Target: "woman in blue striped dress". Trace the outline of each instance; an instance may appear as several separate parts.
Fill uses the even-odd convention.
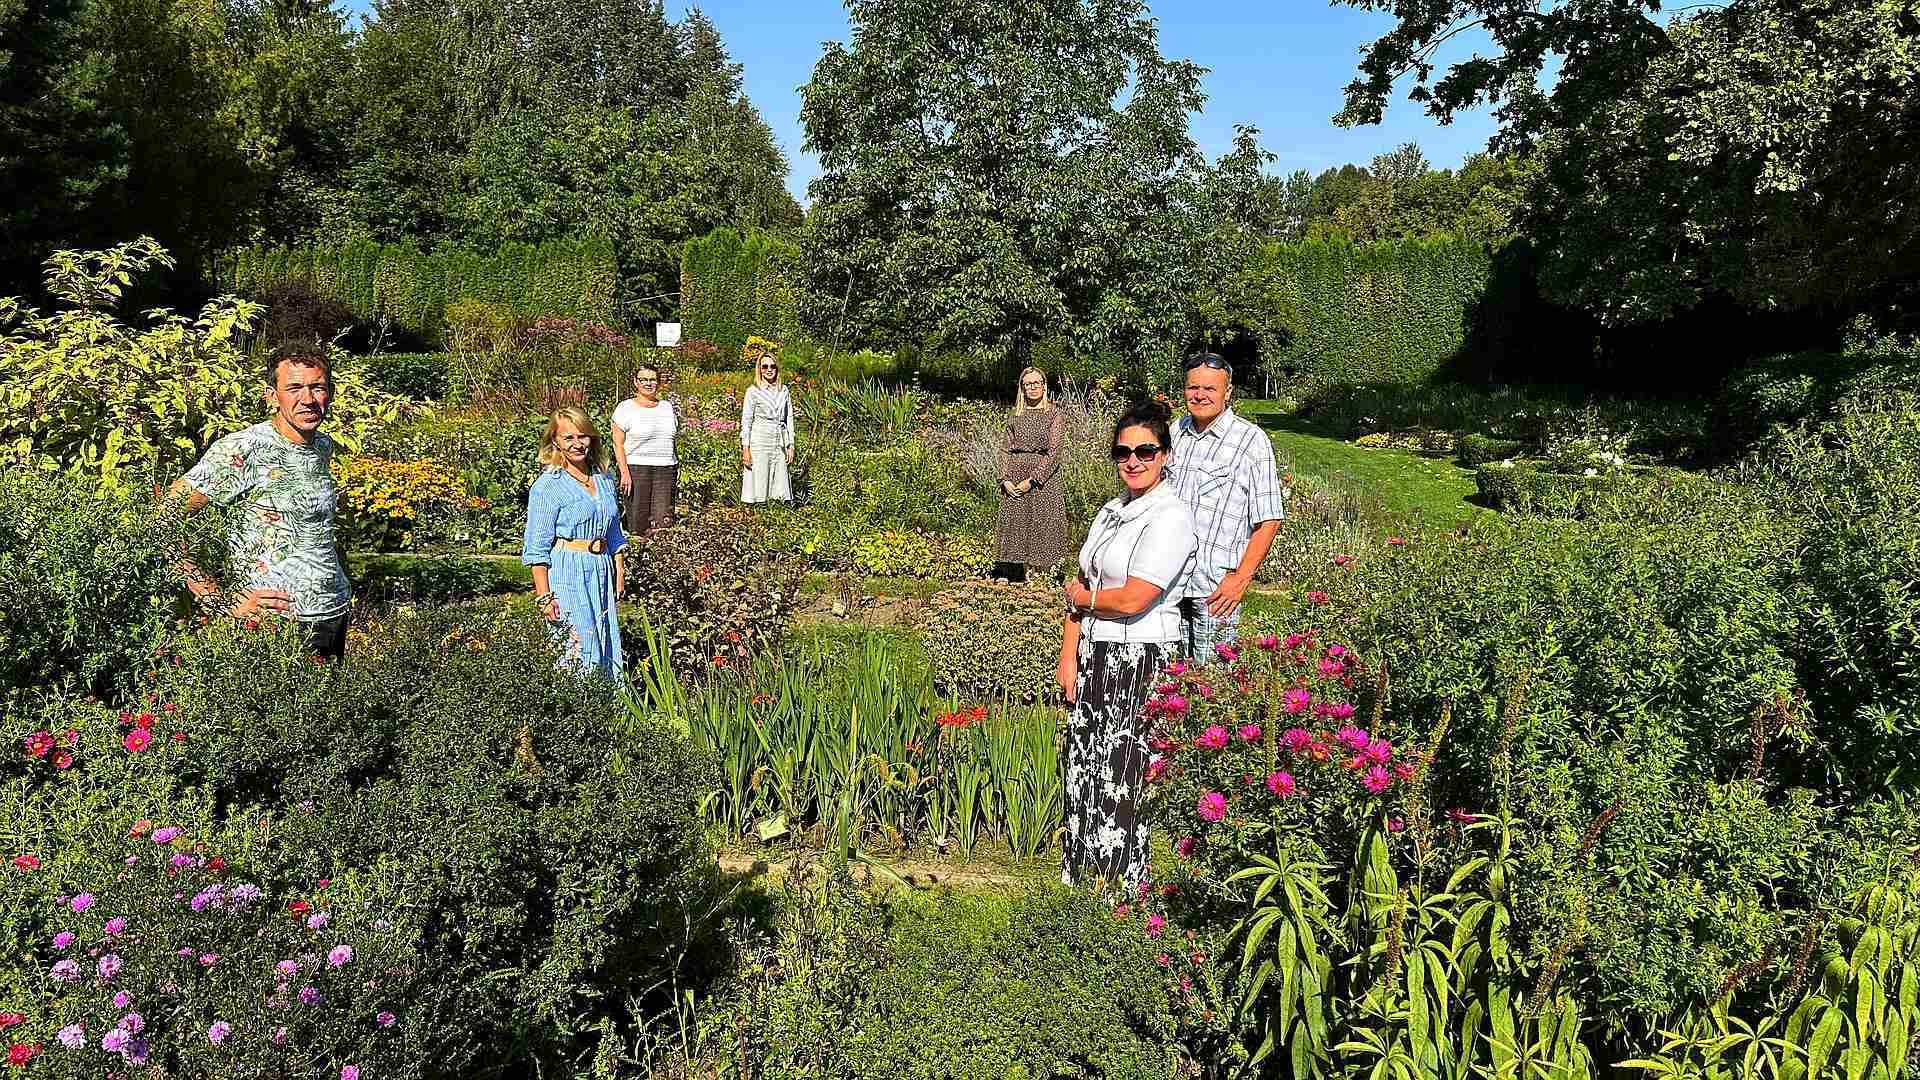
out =
[[[607,449],[584,411],[568,406],[554,411],[544,436],[539,461],[546,466],[531,488],[521,560],[532,569],[537,607],[567,640],[562,662],[622,679],[624,664],[615,601],[623,585],[625,536],[622,530],[617,489],[607,470]]]

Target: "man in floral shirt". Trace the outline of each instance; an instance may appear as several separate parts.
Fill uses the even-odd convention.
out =
[[[229,539],[233,572],[244,576],[245,588],[225,609],[236,618],[251,619],[262,613],[295,619],[305,631],[315,655],[336,661],[343,655],[351,589],[332,532],[337,493],[329,469],[334,442],[321,432],[332,394],[330,364],[322,347],[280,346],[268,358],[265,373],[273,418],[220,439],[173,489],[191,512],[212,502],[226,508],[240,504],[233,517]],[[191,565],[184,567],[190,589],[204,604],[221,601],[219,585]]]

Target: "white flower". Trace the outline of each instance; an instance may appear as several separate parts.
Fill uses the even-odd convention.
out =
[[[1598,475],[1598,471],[1594,468],[1588,467],[1590,468],[1585,469],[1582,475],[1585,477],[1594,477]]]
[[[1510,469],[1514,468],[1514,462],[1512,458],[1503,459],[1499,464],[1499,467],[1506,469]]]

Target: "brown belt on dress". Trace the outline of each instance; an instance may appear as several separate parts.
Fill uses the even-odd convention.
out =
[[[555,546],[577,551],[598,555],[606,553],[607,544],[604,537],[598,537],[590,541],[560,538],[555,540]]]

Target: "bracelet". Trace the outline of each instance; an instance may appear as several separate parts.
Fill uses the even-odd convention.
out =
[[[535,606],[543,606],[550,601],[556,599],[556,592],[549,591],[541,594],[537,594],[534,598]]]

